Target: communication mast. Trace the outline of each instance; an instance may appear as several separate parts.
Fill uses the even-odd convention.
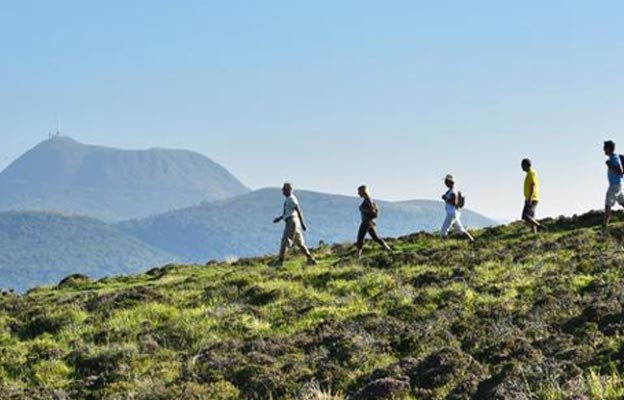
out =
[[[57,114],[56,123],[56,131],[55,136],[57,137],[61,136],[61,124],[60,119]]]
[[[49,131],[48,134],[48,139],[51,139],[56,137],[60,137],[62,133],[61,128],[61,124],[60,119],[57,114],[56,121],[56,132]]]

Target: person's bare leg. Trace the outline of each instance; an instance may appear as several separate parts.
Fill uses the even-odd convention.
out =
[[[287,247],[284,247],[280,252],[278,260],[281,262],[284,262],[287,254]]]
[[[302,251],[304,254],[308,259],[313,258],[312,254],[311,253],[307,247],[307,246],[303,244],[299,244],[298,246]]]
[[[289,245],[286,236],[284,236],[282,240],[282,241],[278,258],[279,262],[283,262],[285,259],[288,249]]]
[[[297,245],[305,255],[307,258],[309,266],[310,265],[316,265],[316,260],[313,256],[310,251],[305,244],[301,243],[297,243]]]
[[[274,260],[269,263],[269,266],[278,267],[283,265],[287,251],[284,245],[282,244],[280,248],[279,254],[277,259]]]
[[[474,237],[465,229],[461,223],[462,222],[458,222],[456,226],[457,226],[456,232],[463,234],[466,237],[472,242],[474,242]]]
[[[290,233],[292,228],[288,220],[284,227],[278,261],[277,261],[276,265],[281,265],[285,261],[288,250],[292,245],[291,238],[292,234]]]
[[[536,234],[538,233],[538,229],[542,227],[542,226],[538,221],[531,217],[526,217],[525,224],[531,229],[534,234]]]
[[[612,212],[610,207],[605,207],[604,221],[603,226],[606,227],[609,223],[610,221],[612,216]]]

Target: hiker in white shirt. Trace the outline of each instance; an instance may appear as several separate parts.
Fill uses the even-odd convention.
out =
[[[285,183],[282,188],[282,193],[286,198],[283,205],[283,211],[281,216],[274,219],[273,223],[285,222],[285,226],[282,238],[279,258],[271,264],[274,266],[279,266],[283,265],[288,249],[294,245],[300,248],[307,257],[309,265],[317,265],[316,261],[305,244],[303,231],[307,230],[298,200],[293,193],[293,186],[289,183]]]
[[[470,241],[474,241],[474,239],[470,233],[463,226],[460,219],[461,216],[460,209],[463,205],[459,203],[460,201],[460,193],[455,190],[455,184],[454,177],[449,174],[443,179],[448,189],[446,193],[442,197],[445,203],[446,215],[441,231],[441,236],[443,239],[447,238],[450,230],[454,229],[467,237]]]

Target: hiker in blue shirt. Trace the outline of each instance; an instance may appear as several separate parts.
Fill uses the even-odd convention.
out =
[[[615,143],[608,139],[604,144],[603,150],[608,159],[606,162],[607,168],[607,174],[609,183],[609,187],[606,194],[605,209],[604,222],[603,226],[606,227],[610,221],[612,216],[612,208],[617,203],[624,206],[624,194],[622,191],[622,180],[623,170],[621,160],[619,155],[615,154]]]

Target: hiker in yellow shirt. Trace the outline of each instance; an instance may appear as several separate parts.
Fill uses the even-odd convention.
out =
[[[526,224],[536,234],[542,226],[535,218],[535,214],[539,199],[539,179],[536,172],[532,167],[532,163],[530,159],[526,158],[522,160],[521,165],[522,170],[526,172],[526,177],[524,183],[524,192],[525,202],[522,214],[522,219]]]

